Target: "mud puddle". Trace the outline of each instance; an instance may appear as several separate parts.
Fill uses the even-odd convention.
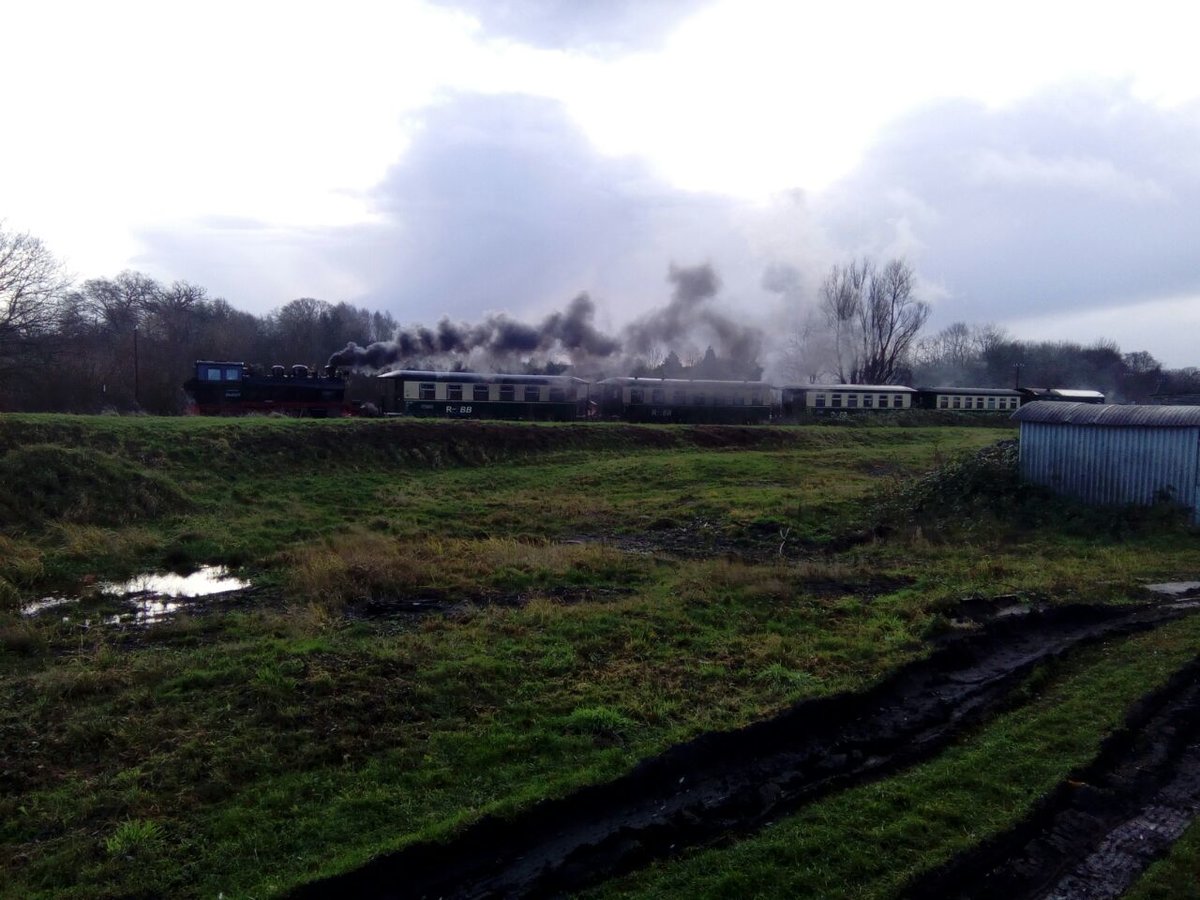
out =
[[[232,576],[227,568],[222,566],[204,566],[189,574],[167,573],[144,573],[125,581],[105,581],[86,584],[75,592],[49,596],[24,604],[21,609],[23,615],[32,617],[55,613],[61,614],[64,622],[89,626],[94,624],[113,625],[146,625],[162,621],[196,601],[244,591],[250,587],[250,582]]]
[[[802,702],[773,718],[736,731],[708,734],[670,749],[610,783],[585,788],[565,798],[542,802],[508,819],[484,818],[447,843],[422,843],[376,859],[360,869],[305,886],[292,897],[528,897],[560,895],[638,867],[652,859],[749,832],[827,792],[873,779],[936,754],[959,732],[1003,707],[1011,692],[1034,667],[1090,641],[1150,628],[1190,612],[1167,605],[1116,608],[1071,606],[994,619],[977,632],[950,639],[926,659],[912,663],[868,691]]]
[[[1093,762],[1061,783],[1019,824],[914,883],[905,894],[909,898],[965,898],[1095,900],[1122,896],[1152,861],[1164,855],[1200,812],[1200,658],[1177,673],[1166,686],[1142,699],[1130,712],[1122,729],[1107,738]]]

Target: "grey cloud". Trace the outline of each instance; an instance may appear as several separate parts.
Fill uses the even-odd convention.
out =
[[[862,251],[906,250],[924,276],[941,284],[949,296],[938,304],[938,319],[1005,320],[1048,312],[1091,309],[1200,290],[1200,270],[1194,265],[1194,237],[1200,230],[1199,109],[1163,110],[1136,101],[1117,88],[1052,92],[1009,108],[993,110],[961,102],[939,104],[899,122],[881,137],[858,171],[829,196],[818,211],[836,243]]]
[[[355,227],[289,231],[214,220],[191,232],[147,232],[146,268],[166,278],[187,276],[239,306],[262,312],[304,294],[389,310],[403,323],[484,322],[503,312],[521,320],[541,323],[561,309],[564,344],[579,336],[568,302],[585,291],[595,301],[595,327],[606,335],[668,301],[671,288],[663,282],[669,263],[708,260],[732,288],[704,308],[716,315],[723,303],[745,301],[744,284],[757,293],[757,264],[740,229],[744,210],[729,199],[677,191],[659,181],[638,161],[597,155],[557,103],[525,96],[455,96],[427,113],[411,147],[369,197],[380,221]],[[322,287],[331,284],[349,285],[336,293]]]

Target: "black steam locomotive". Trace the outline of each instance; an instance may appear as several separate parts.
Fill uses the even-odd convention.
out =
[[[319,372],[302,365],[294,365],[289,370],[279,364],[266,371],[259,371],[241,362],[200,360],[195,362],[195,375],[183,385],[189,399],[189,412],[203,415],[243,415],[253,413],[325,418],[350,415],[351,409],[345,400],[346,380],[333,370]]]

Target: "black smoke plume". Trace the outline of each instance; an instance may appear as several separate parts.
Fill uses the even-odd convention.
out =
[[[652,353],[659,347],[676,348],[683,342],[707,342],[715,345],[721,356],[742,366],[754,366],[761,350],[762,334],[757,328],[737,322],[710,304],[722,288],[720,278],[709,263],[690,267],[670,266],[667,279],[673,286],[672,298],[667,305],[646,315],[626,328],[626,347],[629,352],[645,356]]]
[[[376,342],[364,348],[352,342],[329,358],[329,365],[335,367],[378,369],[407,360],[453,355],[465,355],[478,350],[498,357],[564,351],[574,359],[581,357],[606,358],[622,352],[621,342],[601,332],[594,326],[595,304],[585,292],[572,300],[565,311],[552,313],[537,327],[501,315],[493,316],[478,325],[459,324],[443,318],[434,329],[417,326],[399,332],[393,341]]]
[[[598,368],[600,363],[630,372],[645,360],[671,351],[682,352],[691,346],[697,353],[706,345],[713,348],[727,364],[723,368],[740,377],[758,377],[757,360],[763,339],[759,329],[739,323],[712,304],[721,287],[720,278],[709,263],[686,268],[671,264],[667,277],[673,288],[670,301],[624,328],[621,339],[601,332],[594,326],[595,302],[584,292],[573,299],[564,311],[550,314],[538,325],[530,325],[502,315],[492,316],[476,326],[442,319],[435,328],[416,326],[400,331],[392,341],[375,342],[364,348],[352,342],[329,358],[329,365],[336,368],[377,369],[418,361],[450,357],[461,359],[477,351],[496,359],[566,354],[576,366]]]

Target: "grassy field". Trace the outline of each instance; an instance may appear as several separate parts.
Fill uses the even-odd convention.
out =
[[[189,896],[264,897],[417,840],[442,837],[487,813],[504,813],[622,773],[638,761],[690,736],[749,723],[800,699],[861,687],[928,651],[931,640],[954,627],[948,613],[966,596],[1122,603],[1137,596],[1140,583],[1200,575],[1200,549],[1193,533],[1157,511],[1137,517],[1084,511],[1016,488],[1001,449],[972,464],[962,459],[1016,435],[1011,428],[914,426],[705,428],[410,422],[28,417],[0,417],[0,893],[10,897]],[[694,854],[600,888],[602,893],[892,897],[908,877],[1008,823],[1099,743],[1134,698],[1157,685],[1199,646],[1200,627],[1189,621],[1074,656],[1030,681],[1020,705],[937,759],[880,783],[837,794],[730,848]],[[95,594],[97,581],[204,563],[232,565],[255,586],[233,602],[202,605],[151,626],[103,625],[117,602]],[[22,603],[59,592],[84,598],[51,614],[22,616]],[[1195,868],[1195,837],[1144,886]]]

